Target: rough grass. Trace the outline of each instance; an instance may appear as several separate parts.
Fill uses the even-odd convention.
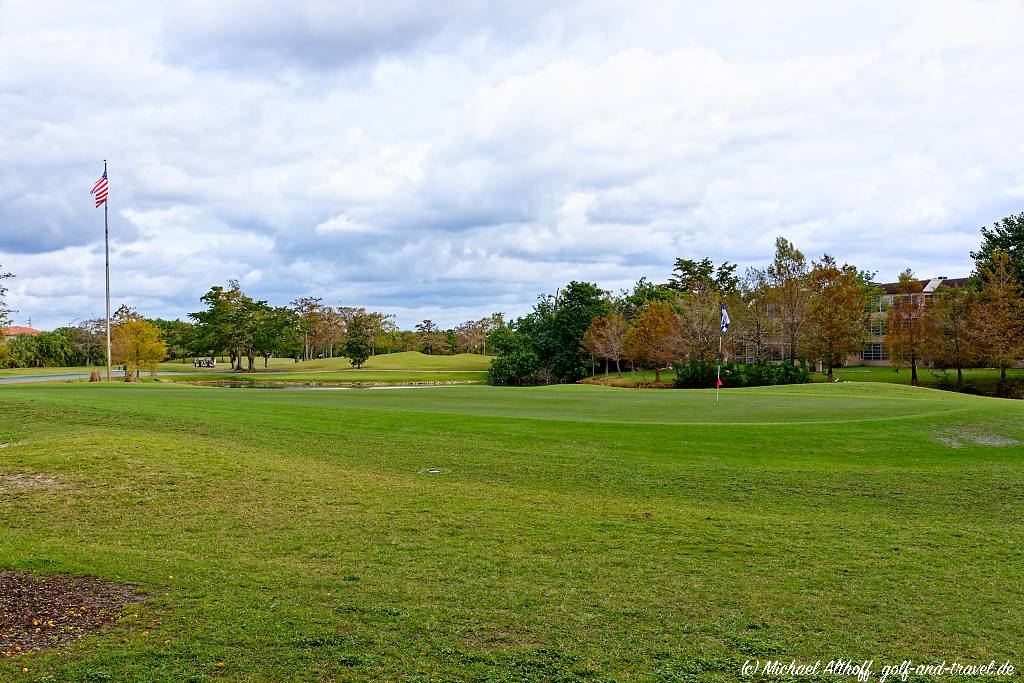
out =
[[[63,650],[0,661],[0,680],[227,680],[736,681],[745,658],[917,660],[1021,661],[1024,540],[1024,403],[879,384],[824,385],[724,391],[719,405],[710,391],[635,391],[583,386],[509,389],[481,386],[355,392],[249,391],[152,384],[0,386],[0,473],[53,478],[60,487],[27,487],[0,495],[0,568],[89,575],[139,586],[148,602],[131,607],[118,626]]]

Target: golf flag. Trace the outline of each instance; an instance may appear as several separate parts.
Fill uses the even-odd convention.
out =
[[[721,309],[721,322],[720,331],[724,334],[728,330],[730,323],[730,319],[726,310],[725,304],[722,302]]]
[[[95,196],[96,208],[98,208],[104,204],[107,200],[108,194],[108,182],[106,169],[101,178],[95,183],[90,193]]]
[[[723,385],[723,383],[719,376],[717,383],[717,388],[721,388]]]

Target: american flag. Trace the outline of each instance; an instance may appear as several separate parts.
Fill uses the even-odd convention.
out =
[[[108,185],[107,172],[105,170],[102,176],[94,185],[90,193],[95,196],[96,208],[100,207],[102,205],[107,201],[108,193]]]

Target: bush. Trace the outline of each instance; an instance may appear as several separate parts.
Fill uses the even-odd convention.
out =
[[[508,352],[492,360],[489,371],[490,383],[497,385],[530,385],[538,383],[538,368],[540,364],[540,360],[536,353],[526,348],[519,348]]]
[[[810,372],[805,366],[786,363],[776,364],[750,364],[724,363],[721,367],[721,376],[724,388],[747,387],[807,383],[811,381]],[[676,375],[676,386],[680,388],[712,388],[716,387],[717,365],[710,363],[691,362],[675,364]]]

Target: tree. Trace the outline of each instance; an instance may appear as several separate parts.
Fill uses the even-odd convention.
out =
[[[980,275],[983,285],[975,307],[974,340],[983,357],[995,367],[1000,368],[1000,392],[1004,388],[1007,368],[1012,367],[1024,354],[1024,303],[1022,299],[1021,286],[1012,273],[1012,263],[1009,253],[996,249],[991,255],[991,265],[982,265]]]
[[[802,252],[782,236],[776,238],[776,250],[774,259],[766,271],[768,281],[772,288],[771,293],[772,304],[778,321],[783,340],[783,356],[793,363],[799,356],[799,342],[806,334],[808,322],[807,311],[811,294],[808,279],[809,272],[806,259]]]
[[[955,367],[957,371],[957,391],[963,391],[963,367],[971,361],[975,354],[972,336],[972,312],[975,298],[973,290],[965,287],[947,288],[942,287],[937,291],[926,311],[928,322],[926,327],[929,335],[927,345],[932,361],[936,366],[945,368]]]
[[[446,343],[442,336],[438,327],[432,320],[426,319],[415,326],[419,340],[420,350],[429,355],[433,355],[435,351],[442,351]]]
[[[588,352],[597,357],[605,359],[605,374],[607,378],[609,371],[609,361],[615,361],[617,376],[621,377],[620,361],[624,355],[626,328],[625,317],[620,313],[614,312],[602,317],[595,318],[583,338],[583,346]]]
[[[677,292],[666,284],[656,284],[649,281],[645,278],[641,278],[634,286],[632,291],[623,290],[614,307],[624,315],[627,321],[635,317],[645,306],[651,300],[664,301],[668,302],[674,300]]]
[[[369,316],[365,314],[357,314],[348,321],[346,338],[344,344],[344,354],[357,369],[371,356],[371,333]]]
[[[833,368],[842,365],[848,356],[861,350],[864,346],[866,326],[869,316],[867,309],[869,301],[870,283],[865,281],[865,276],[854,267],[849,265],[838,266],[834,258],[826,253],[820,262],[815,262],[808,278],[810,294],[806,307],[806,332],[802,342],[809,356],[819,359],[827,369],[828,382],[833,380]]]
[[[140,369],[155,372],[157,364],[167,357],[167,347],[161,338],[160,331],[155,325],[138,318],[127,318],[112,328],[112,353],[114,361],[125,365],[125,382],[137,381]]]
[[[697,362],[705,364],[714,362],[718,352],[721,317],[721,305],[726,295],[722,291],[715,288],[710,288],[697,291],[683,293],[677,297],[675,304],[678,315],[677,322],[680,335],[679,344],[681,353],[686,355],[691,362]]]
[[[679,357],[679,348],[678,321],[675,313],[667,302],[650,301],[635,319],[626,333],[624,343],[625,355],[637,365],[644,368],[654,367],[655,373],[655,382],[660,384],[660,370],[674,362]]]
[[[607,314],[610,308],[605,292],[593,283],[573,281],[554,295],[540,297],[532,313],[521,320],[518,329],[529,336],[535,352],[541,363],[540,378],[546,382],[575,382],[589,373],[589,355],[583,347],[583,338],[595,317],[601,317]]]
[[[740,285],[739,295],[735,300],[737,304],[732,315],[733,323],[736,327],[734,338],[738,340],[739,356],[746,357],[752,348],[756,363],[763,364],[771,360],[770,346],[777,335],[777,319],[773,314],[772,291],[765,269],[748,268]]]
[[[724,261],[716,267],[711,259],[707,257],[699,261],[677,258],[669,282],[664,286],[682,292],[699,292],[712,289],[728,294],[735,292],[739,283],[739,279],[735,274],[737,265]]]
[[[300,321],[300,330],[303,340],[302,360],[309,360],[313,359],[313,351],[316,345],[317,338],[320,332],[323,310],[321,303],[322,298],[304,297],[295,300],[291,303]]]
[[[489,370],[490,381],[496,385],[520,386],[538,383],[541,360],[534,349],[533,341],[526,333],[519,331],[519,323],[526,318],[504,324],[492,331],[489,337],[492,348],[498,355],[491,362]]]
[[[903,363],[911,367],[911,386],[918,386],[918,378],[917,369],[930,335],[927,328],[929,319],[926,313],[926,302],[920,282],[909,268],[900,274],[896,294],[887,314],[885,343],[891,360],[898,363]]]
[[[179,320],[148,319],[151,323],[160,329],[162,337],[168,347],[168,355],[172,358],[179,358],[183,360],[192,354],[193,350],[195,333],[193,324]]]
[[[1024,283],[1024,211],[1022,213],[1005,217],[994,224],[992,228],[982,227],[981,232],[983,240],[978,250],[970,253],[976,264],[975,275],[984,279],[986,271],[990,273],[997,267],[995,253],[1002,252],[1008,258],[1007,270],[1018,283]]]
[[[2,267],[0,267],[0,327],[5,327],[10,325],[10,321],[9,314],[15,312],[8,307],[6,301],[7,288],[3,281],[14,277],[13,273],[3,271]]]

